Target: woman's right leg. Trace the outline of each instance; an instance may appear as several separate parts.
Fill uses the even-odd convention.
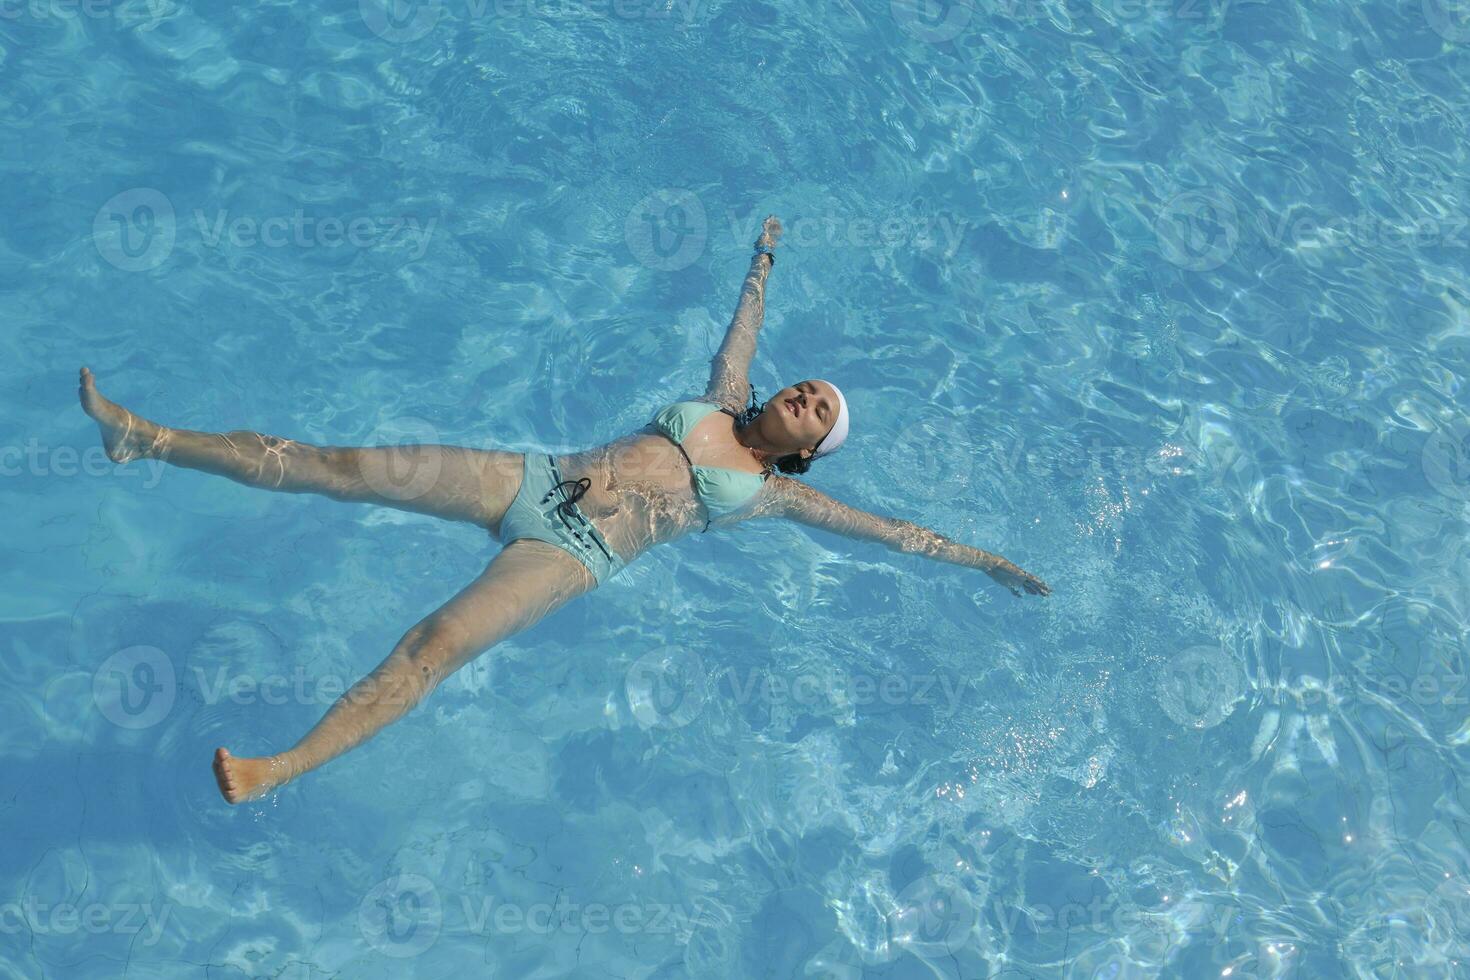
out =
[[[79,392],[84,409],[98,422],[109,457],[118,462],[152,457],[177,465],[230,478],[248,486],[287,492],[321,494],[338,500],[370,503],[447,519],[472,522],[495,531],[518,490],[523,466],[521,453],[437,445],[366,447],[319,447],[246,430],[223,433],[208,433],[168,428],[142,418],[106,399],[97,390],[90,370],[82,368]]]
[[[230,804],[252,799],[339,756],[407,713],[442,681],[496,643],[532,625],[572,599],[596,589],[597,581],[582,563],[562,549],[537,539],[518,539],[505,546],[476,580],[408,632],[376,670],[350,688],[295,746],[277,755],[238,758],[222,747],[215,752],[214,767],[220,791]]]

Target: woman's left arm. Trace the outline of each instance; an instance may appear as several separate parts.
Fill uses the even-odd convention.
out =
[[[778,516],[854,538],[879,542],[894,550],[981,570],[1019,597],[1023,592],[1045,596],[1052,591],[1046,583],[1000,556],[953,541],[927,528],[906,520],[871,514],[843,504],[800,481],[784,477],[772,477],[751,517]]]
[[[744,407],[749,392],[748,371],[756,349],[757,337],[763,322],[765,283],[774,262],[774,256],[757,250],[742,286],[738,305],[721,347],[714,357],[705,397],[738,411]],[[765,219],[757,247],[765,246],[774,249],[782,232],[779,220],[773,215]]]

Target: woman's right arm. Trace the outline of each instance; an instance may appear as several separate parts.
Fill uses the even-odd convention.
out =
[[[893,550],[982,570],[1017,596],[1023,592],[1045,596],[1052,591],[1046,583],[1000,556],[950,540],[934,531],[904,519],[886,517],[865,512],[841,503],[800,481],[784,477],[773,477],[750,517],[773,516],[782,517],[849,537],[881,543]]]
[[[749,394],[748,370],[756,350],[758,336],[764,317],[765,283],[774,262],[773,256],[758,252],[753,257],[742,287],[737,307],[720,349],[713,359],[710,377],[704,397],[738,411],[744,407]],[[758,243],[774,248],[782,232],[779,220],[771,216],[766,218]]]

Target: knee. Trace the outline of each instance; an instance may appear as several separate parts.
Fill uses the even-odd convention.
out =
[[[450,622],[436,620],[428,620],[410,629],[401,642],[399,649],[412,672],[414,683],[426,692],[434,687],[458,666],[463,650],[463,638]]]

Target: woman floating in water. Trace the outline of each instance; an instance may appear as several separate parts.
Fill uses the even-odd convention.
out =
[[[733,317],[702,398],[668,405],[645,428],[604,446],[565,456],[443,446],[317,447],[245,430],[219,434],[167,428],[132,414],[99,394],[90,369],[80,369],[82,407],[98,422],[108,455],[117,463],[148,457],[230,478],[250,486],[370,503],[484,526],[505,545],[476,580],[406,633],[382,664],[343,695],[297,745],[278,755],[244,759],[218,748],[213,765],[221,794],[231,804],[256,798],[352,749],[407,712],[439,683],[485,650],[602,583],[645,550],[699,528],[726,527],[751,518],[782,517],[898,550],[982,570],[1014,593],[1049,594],[1049,586],[1001,557],[950,540],[908,521],[869,514],[837,502],[797,480],[772,473],[803,474],[814,460],[839,449],[849,432],[850,414],[844,395],[828,381],[807,380],[783,389],[757,408],[747,377],[764,314],[764,289],[782,227],[773,216],[766,219]],[[753,405],[741,411],[748,390]]]

